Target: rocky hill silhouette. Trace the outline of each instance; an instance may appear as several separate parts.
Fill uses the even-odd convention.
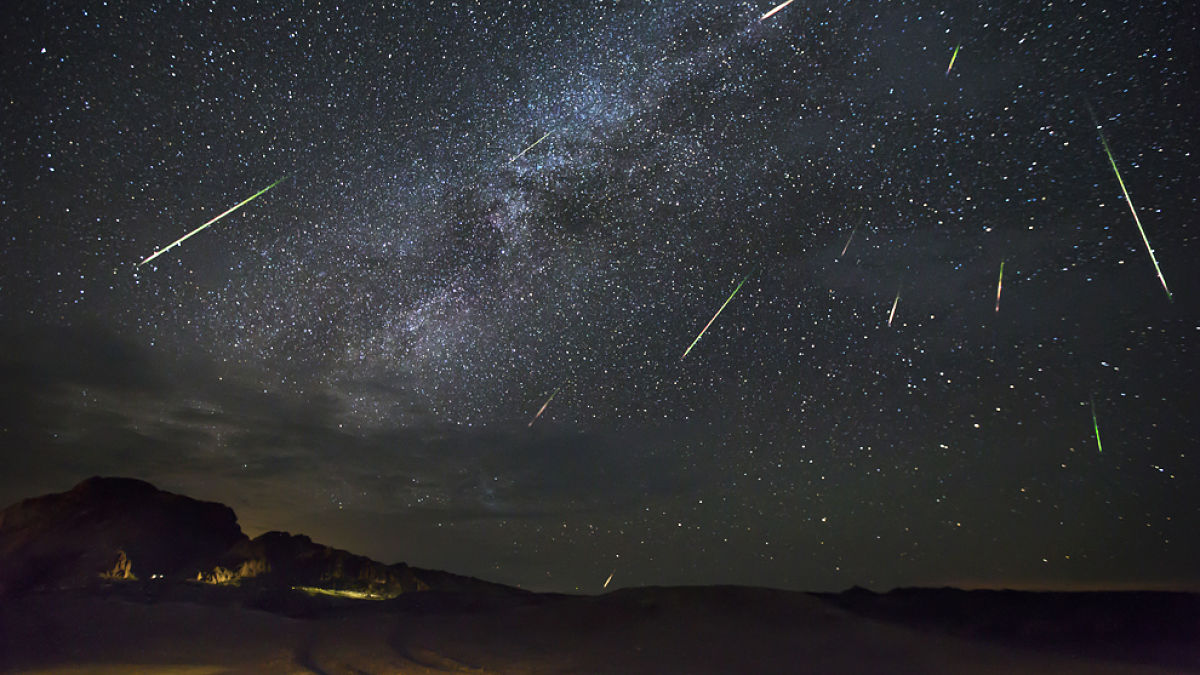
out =
[[[177,582],[188,581],[219,585],[249,585],[257,587],[310,589],[315,592],[344,593],[354,597],[387,598],[418,591],[520,592],[512,588],[446,572],[411,567],[402,563],[389,565],[314,542],[306,536],[272,531],[250,540],[239,528],[235,512],[227,506],[162,491],[147,482],[126,478],[91,477],[66,492],[27,499],[0,512],[0,596],[28,591],[89,587],[121,580]]]

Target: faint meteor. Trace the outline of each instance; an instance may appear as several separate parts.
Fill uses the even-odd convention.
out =
[[[508,163],[512,163],[527,153],[527,152],[540,143],[553,133],[552,129],[536,141],[511,158]]]
[[[852,230],[851,234],[846,243],[839,257],[840,258],[844,256],[851,242],[856,231],[857,227],[856,227]]]
[[[1091,406],[1091,410],[1098,452],[1102,454],[1102,448],[1095,407],[1094,398],[1090,396],[1089,399]]]
[[[1000,301],[1002,286],[1002,281],[1004,265],[1003,259],[1001,262],[999,275],[997,287],[995,310],[998,313],[1000,305]]]
[[[1138,215],[1129,195],[1104,134],[1093,112],[1092,114],[1095,125],[1104,150],[1109,160],[1130,210],[1149,254],[1158,277],[1169,300],[1174,300],[1168,287],[1157,260]]]
[[[891,327],[892,323],[900,297],[900,290],[898,289],[895,299],[890,312],[887,325]]]
[[[795,0],[787,0],[780,4],[760,17],[759,22],[763,21],[777,13],[793,2]]]
[[[615,568],[612,573],[609,576],[604,583],[603,588],[605,588],[606,589],[615,574]]]
[[[288,178],[284,177],[276,181],[267,187],[261,190],[200,226],[164,248],[157,251],[140,262],[138,266],[144,265],[208,227],[224,217],[239,209],[246,204],[260,196]]]
[[[543,413],[545,411],[549,404],[566,383],[555,389],[549,397],[530,421],[527,426],[531,428],[534,423]]]
[[[958,53],[961,46],[959,43],[956,47],[953,53],[950,61],[946,71],[946,75],[947,77],[950,73]]]
[[[744,283],[755,270],[753,270],[744,277],[731,294],[714,315],[683,354],[680,359],[683,360],[699,341],[703,335],[733,298],[738,292]]]

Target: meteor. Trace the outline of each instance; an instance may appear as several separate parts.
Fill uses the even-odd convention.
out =
[[[795,0],[787,0],[780,4],[771,10],[761,16],[759,20],[760,22],[772,16],[793,2]]]
[[[612,579],[615,574],[615,568],[612,573],[609,576],[604,583],[603,588],[607,588]]]
[[[1160,268],[1153,249],[1150,244],[1144,229],[1121,176],[1110,148],[1100,126],[1093,113],[1093,119],[1103,147],[1126,200],[1150,257],[1158,277],[1169,300],[1174,300]]]
[[[550,396],[526,426],[531,427],[534,423],[543,413],[553,399],[566,383],[565,383],[554,390]]]
[[[961,46],[959,43],[956,47],[952,55],[950,62],[946,71],[946,76],[949,75]]]
[[[1004,261],[1001,261],[1000,270],[998,281],[996,299],[995,310],[998,314],[1000,304],[1000,300],[1002,285],[1002,281],[1004,265]]]
[[[1102,447],[1095,408],[1094,399],[1093,397],[1089,397],[1096,440],[1099,453],[1102,453]]]
[[[898,289],[896,296],[889,315],[888,323],[888,327],[891,327],[894,316],[898,303],[900,296],[900,290]]]
[[[746,275],[723,304],[721,306],[710,320],[683,354],[680,359],[683,360],[699,341],[703,335],[733,298],[738,292],[745,282],[754,271],[753,269],[751,273]]]
[[[534,147],[540,143],[553,133],[552,129],[536,141],[511,158],[508,163],[512,163],[521,157]]]
[[[856,226],[855,226],[842,251],[838,258],[840,258],[844,256],[851,242],[856,231]]]
[[[267,187],[261,190],[200,226],[164,248],[157,251],[143,260],[138,265],[139,267],[149,262],[203,230],[228,215],[239,209],[246,204],[260,196],[288,178],[284,177],[276,181]]]

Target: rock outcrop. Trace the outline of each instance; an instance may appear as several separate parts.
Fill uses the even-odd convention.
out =
[[[244,559],[243,566],[252,561],[262,561],[281,577],[293,585],[326,588],[336,590],[352,590],[389,598],[402,593],[423,590],[425,586],[406,565],[385,565],[365,557],[315,543],[309,537],[281,532],[268,532],[253,540],[240,543],[231,550],[231,557]]]
[[[446,572],[413,568],[403,563],[388,565],[352,553],[313,542],[308,536],[271,531],[251,540],[239,528],[235,513],[227,506],[161,491],[148,483],[130,478],[96,478],[85,480],[70,491],[26,500],[0,512],[0,595],[36,589],[49,589],[141,580],[149,583],[191,582],[279,589],[300,587],[332,592],[349,591],[356,597],[389,598],[405,593],[429,590],[485,592],[519,592],[512,588]]]
[[[66,492],[25,500],[0,512],[0,594],[32,588],[85,585],[107,574],[108,578],[148,578],[153,575],[190,576],[211,566],[236,544],[246,540],[237,523],[236,515],[229,507],[162,491],[148,483],[134,479],[93,477]]]
[[[127,580],[131,579],[136,580],[136,576],[132,572],[132,564],[126,555],[124,551],[118,551],[117,559],[111,569],[101,574],[101,577],[110,580]]]

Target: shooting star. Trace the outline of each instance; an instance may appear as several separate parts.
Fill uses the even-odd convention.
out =
[[[1092,117],[1104,150],[1109,160],[1130,210],[1149,254],[1158,277],[1169,300],[1173,300],[1172,294],[1168,287],[1155,255],[1154,250],[1151,246],[1119,171],[1112,153],[1093,110]]]
[[[761,16],[759,20],[760,22],[769,18],[783,9],[795,0],[787,0],[780,4],[771,10]]]
[[[995,310],[998,314],[1000,304],[1000,300],[1002,287],[1002,281],[1004,265],[1003,259],[1001,262],[999,275],[997,287],[997,292],[996,299]]]
[[[605,588],[606,589],[615,574],[615,568],[612,573],[609,576],[604,583],[603,588]]]
[[[1089,400],[1091,405],[1091,410],[1098,452],[1102,454],[1102,448],[1094,401],[1093,397],[1089,396]]]
[[[508,163],[512,163],[527,153],[527,152],[540,143],[553,133],[552,129],[536,141],[511,158]]]
[[[548,406],[549,404],[557,394],[566,384],[565,382],[564,384],[555,389],[549,397],[530,421],[527,426],[531,427],[537,419],[541,416]]]
[[[891,327],[892,323],[896,310],[900,296],[900,290],[898,289],[893,305],[889,314],[888,323],[888,327]]]
[[[858,226],[855,226],[842,251],[838,258],[840,258],[844,256],[852,240]]]
[[[683,354],[680,359],[683,360],[699,341],[703,335],[733,298],[738,292],[744,283],[755,270],[752,269],[750,273],[746,275],[723,304],[721,306],[710,320]]]
[[[950,74],[952,68],[960,48],[962,44],[958,44],[955,49],[946,71],[946,77]]]
[[[164,248],[154,253],[138,263],[138,267],[145,265],[164,253],[185,241],[196,234],[260,196],[288,178],[284,177],[276,181],[267,187],[261,190],[200,226]]]

